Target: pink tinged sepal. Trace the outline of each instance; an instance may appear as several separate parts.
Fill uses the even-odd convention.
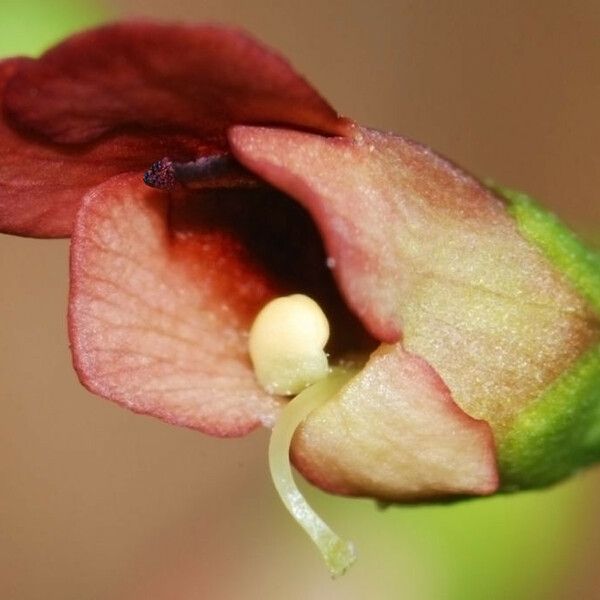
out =
[[[69,327],[75,367],[82,382],[90,391],[117,402],[136,412],[153,415],[171,423],[191,427],[213,435],[232,436],[243,435],[259,425],[272,423],[279,405],[257,385],[247,354],[247,331],[257,311],[274,293],[264,273],[249,260],[246,250],[233,235],[209,222],[195,221],[180,213],[191,210],[174,196],[145,187],[136,175],[121,175],[90,191],[84,199],[76,221],[72,239]]]
[[[401,136],[356,128],[352,137],[332,138],[273,128],[235,127],[229,133],[233,152],[244,166],[299,201],[311,214],[324,239],[336,279],[347,302],[375,338],[390,343],[401,340],[406,351],[424,358],[444,380],[457,404],[470,415],[487,420],[498,436],[508,429],[516,416],[587,349],[595,337],[594,317],[585,301],[578,296],[561,273],[533,246],[522,237],[502,201],[466,173],[428,149]]]
[[[447,387],[426,361],[403,350],[401,344],[389,345],[383,344],[370,358],[366,366],[323,406],[310,415],[293,439],[292,452],[294,463],[309,480],[323,489],[338,494],[372,497],[385,501],[417,501],[461,495],[483,495],[493,493],[499,487],[493,434],[487,423],[469,417],[455,404]]]

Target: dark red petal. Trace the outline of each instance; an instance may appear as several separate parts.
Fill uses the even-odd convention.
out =
[[[260,424],[271,424],[278,404],[256,384],[247,353],[247,331],[256,313],[273,294],[270,282],[259,267],[249,260],[246,249],[230,232],[209,222],[192,222],[187,213],[180,215],[178,205],[170,195],[146,187],[135,177],[123,174],[93,189],[84,199],[76,221],[72,239],[69,323],[75,367],[83,384],[93,392],[124,405],[136,412],[154,415],[169,422],[198,429],[214,435],[229,436],[242,435]]]
[[[123,134],[104,139],[95,144],[86,145],[75,149],[52,143],[42,142],[38,137],[22,134],[11,127],[4,115],[0,115],[0,232],[39,237],[64,237],[70,235],[75,213],[82,197],[88,189],[118,173],[140,169],[140,180],[142,173],[156,158],[168,154],[188,159],[202,153],[195,142],[183,136],[167,136],[151,141],[147,136]],[[5,84],[16,71],[32,63],[27,59],[12,59],[0,63],[0,98],[2,96]]]
[[[10,83],[5,100],[7,111],[17,122],[58,142],[69,143],[89,142],[107,133],[126,128],[180,131],[223,142],[225,129],[235,123],[283,124],[328,133],[342,133],[348,126],[304,79],[299,76],[284,59],[242,32],[224,27],[171,25],[147,23],[128,23],[109,25],[74,36],[23,67]]]

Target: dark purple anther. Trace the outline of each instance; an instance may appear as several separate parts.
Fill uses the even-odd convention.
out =
[[[174,189],[178,184],[189,189],[254,187],[261,185],[261,181],[239,164],[230,154],[223,153],[201,157],[191,162],[175,162],[168,158],[164,158],[154,163],[144,176],[144,182],[151,187],[168,190]]]
[[[149,186],[155,188],[169,190],[175,188],[177,184],[174,169],[174,163],[168,158],[164,158],[154,163],[144,175],[144,183]]]

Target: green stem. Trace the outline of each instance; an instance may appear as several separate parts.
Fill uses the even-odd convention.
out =
[[[329,400],[351,376],[350,372],[336,369],[324,379],[307,388],[287,404],[282,411],[272,432],[269,448],[269,464],[272,477],[276,489],[287,509],[308,534],[319,549],[332,575],[337,576],[343,574],[355,559],[354,544],[340,539],[313,510],[302,495],[294,481],[289,459],[289,448],[296,429],[309,414]]]

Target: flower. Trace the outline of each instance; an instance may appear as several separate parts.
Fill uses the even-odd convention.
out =
[[[0,230],[39,238],[71,236],[69,331],[75,368],[85,387],[132,410],[223,437],[242,435],[261,425],[274,426],[270,463],[284,501],[323,549],[333,571],[342,571],[351,553],[305,505],[292,482],[287,459],[289,441],[296,466],[312,482],[330,492],[396,502],[479,495],[551,483],[600,458],[600,260],[552,217],[523,195],[496,187],[495,192],[432,151],[401,136],[369,130],[340,117],[284,60],[241,32],[219,27],[126,23],[106,26],[74,36],[35,60],[15,57],[0,64],[3,112],[0,134]]]

